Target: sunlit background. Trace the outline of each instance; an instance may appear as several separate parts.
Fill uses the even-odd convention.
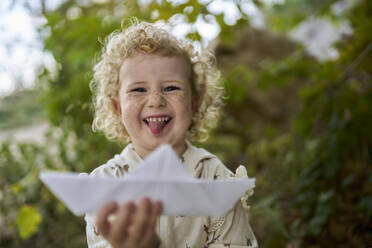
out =
[[[3,0],[0,4],[0,30],[1,34],[0,39],[0,95],[6,95],[17,89],[34,86],[40,66],[45,66],[49,68],[55,67],[55,61],[50,53],[44,51],[42,42],[43,34],[37,32],[38,28],[45,24],[47,20],[42,16],[37,16],[30,14],[30,8],[35,12],[41,11],[41,6],[40,1],[36,0],[29,1],[15,0]],[[291,31],[289,35],[292,39],[302,42],[309,52],[320,59],[336,58],[338,54],[336,49],[332,48],[332,44],[340,38],[342,34],[347,34],[352,32],[351,28],[346,20],[339,23],[331,23],[328,19],[311,16],[307,20],[300,24]],[[194,24],[189,24],[185,22],[184,17],[175,15],[170,21],[174,24],[173,33],[180,37],[184,36],[188,33],[195,30],[203,37],[204,46],[217,37],[220,29],[216,21],[206,22],[201,18],[198,18]],[[231,1],[216,0],[211,2],[208,6],[209,11],[214,14],[224,13],[224,17],[227,24],[234,25],[241,15],[235,4]],[[266,28],[264,17],[262,13],[252,1],[246,1],[242,6],[242,11],[251,17],[251,26],[258,28]],[[333,14],[341,13],[352,4],[352,1],[338,1],[332,7]],[[57,8],[64,0],[45,0],[46,8],[52,10]],[[81,14],[78,8],[73,8],[66,13],[68,17],[75,18]],[[276,4],[284,2],[283,0],[265,0],[264,3],[268,5]],[[106,2],[97,0],[91,2],[100,3]],[[143,4],[149,1],[138,1]],[[175,0],[174,3],[181,2]]]

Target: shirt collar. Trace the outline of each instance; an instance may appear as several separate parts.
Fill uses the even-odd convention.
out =
[[[197,170],[199,170],[198,166],[201,161],[215,157],[214,155],[201,148],[194,147],[189,141],[186,140],[186,148],[185,152],[181,155],[181,160],[188,171],[194,176],[198,175]],[[121,153],[120,156],[128,162],[129,168],[129,172],[140,164],[143,160],[137,153],[132,143],[129,143],[124,149]]]

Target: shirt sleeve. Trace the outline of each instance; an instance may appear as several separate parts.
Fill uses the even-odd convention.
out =
[[[206,231],[207,231],[207,239],[205,247],[212,248],[224,248],[228,247],[233,248],[257,248],[258,244],[251,227],[249,223],[249,207],[246,201],[253,193],[253,189],[249,189],[236,203],[232,209],[223,217],[210,217],[210,224]],[[234,177],[241,178],[248,178],[245,167],[241,166],[237,170]],[[222,178],[231,176],[231,171],[224,172],[225,168],[219,167],[216,172],[221,175]]]
[[[211,248],[220,248],[224,247],[237,248],[257,248],[258,246],[257,242],[249,223],[249,216],[245,209],[243,209],[242,204],[239,200],[233,209],[229,211],[225,217],[212,219],[212,223],[209,230],[208,235],[206,247]]]
[[[111,248],[111,245],[99,234],[97,229],[95,225],[95,220],[94,216],[88,214],[87,213],[85,217],[86,225],[86,231],[88,248]]]

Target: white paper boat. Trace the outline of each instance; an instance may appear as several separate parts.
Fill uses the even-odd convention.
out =
[[[86,176],[80,176],[76,173],[68,173],[44,172],[40,174],[40,178],[50,189],[74,214],[78,215],[97,212],[104,204],[111,201],[115,201],[121,204],[130,201],[136,202],[141,198],[146,196],[154,200],[160,200],[163,204],[163,214],[173,216],[223,216],[248,189],[254,187],[255,179],[239,179],[203,180],[196,179],[191,176],[184,167],[171,147],[167,145],[163,145],[156,150],[151,154],[136,168],[131,172],[126,174],[124,178],[120,179],[101,178]]]

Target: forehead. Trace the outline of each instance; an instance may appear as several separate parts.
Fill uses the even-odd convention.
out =
[[[191,66],[189,62],[181,55],[168,56],[163,56],[155,54],[148,54],[138,53],[133,56],[126,58],[123,62],[120,68],[120,81],[125,80],[125,81],[140,80],[145,80],[157,78],[162,79],[171,79],[188,80],[191,75]]]

